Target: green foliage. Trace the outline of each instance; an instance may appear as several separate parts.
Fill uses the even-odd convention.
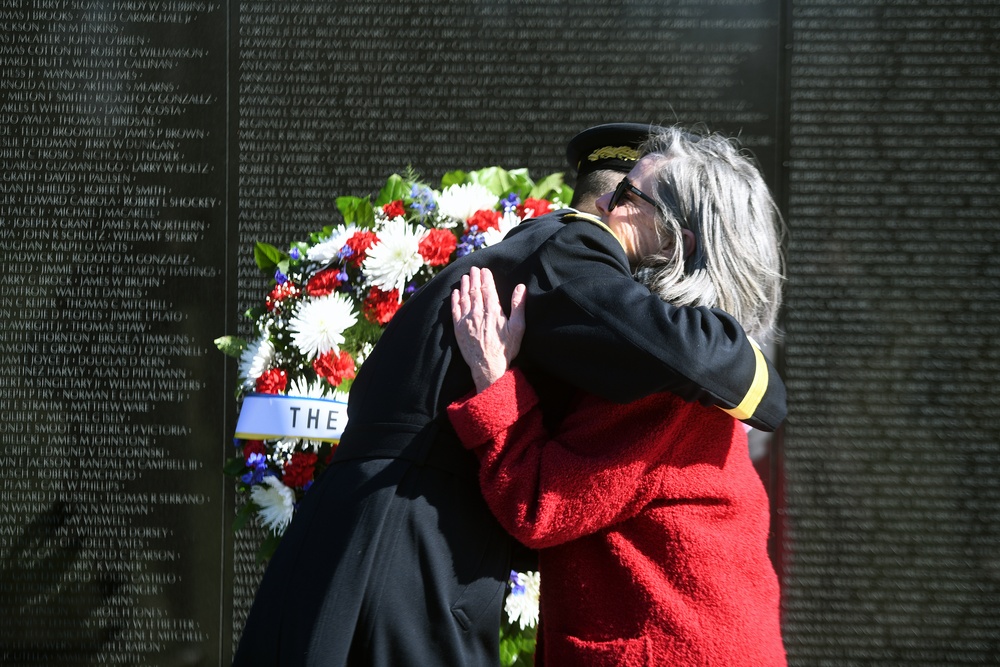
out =
[[[536,644],[537,627],[522,629],[518,626],[510,624],[504,617],[500,630],[500,664],[504,667],[532,667],[534,660],[534,655]]]
[[[409,197],[411,189],[409,181],[397,174],[393,174],[388,178],[386,183],[380,191],[374,203],[375,206],[382,206],[396,200],[402,200]]]
[[[271,558],[281,540],[281,536],[269,532],[268,535],[262,542],[256,554],[256,562],[259,564],[264,562]]]
[[[529,189],[531,182],[526,170],[507,171],[499,167],[488,167],[468,174],[468,182],[480,184],[497,196],[501,196],[506,192],[515,192],[522,199]]]
[[[238,511],[233,524],[233,532],[238,531],[242,529],[253,515],[260,509],[256,504],[251,501],[247,501]]]
[[[274,246],[263,242],[257,241],[254,247],[254,258],[257,265],[260,269],[266,273],[271,273],[276,269],[286,273],[288,269],[289,256]]]
[[[481,185],[500,197],[514,192],[522,201],[527,198],[548,199],[557,198],[565,204],[572,199],[573,189],[565,184],[563,173],[550,174],[537,184],[533,182],[526,168],[507,170],[494,166],[471,172],[457,170],[446,173],[442,178],[441,183],[442,190],[450,186],[474,183]]]
[[[551,200],[557,198],[565,204],[569,204],[573,196],[573,189],[565,183],[562,173],[555,173],[546,177],[540,182],[534,185],[528,194],[531,198]]]
[[[303,256],[305,256],[309,248],[313,245],[317,244],[326,239],[330,238],[333,232],[333,226],[329,225],[325,225],[320,231],[312,232],[309,234],[310,243],[295,243],[299,248]]]
[[[454,171],[448,172],[443,175],[441,181],[441,189],[443,190],[452,185],[460,185],[467,182],[468,175],[465,171],[456,170]]]
[[[369,229],[374,226],[375,216],[371,200],[366,197],[341,196],[336,198],[336,204],[338,209],[342,215],[346,224],[354,224],[361,228]]]
[[[224,474],[235,477],[242,475],[246,469],[246,465],[245,460],[241,457],[231,457],[224,462],[223,470]]]
[[[247,346],[247,342],[241,338],[236,336],[222,336],[214,340],[214,343],[219,350],[228,356],[235,358],[239,358],[244,350]]]
[[[363,351],[365,345],[374,345],[380,337],[382,333],[382,327],[379,325],[370,321],[363,316],[358,318],[358,321],[344,332],[345,343],[340,348],[346,349],[356,357],[359,352]]]

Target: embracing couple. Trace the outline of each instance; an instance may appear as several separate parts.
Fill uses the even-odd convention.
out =
[[[778,615],[778,582],[767,555],[768,499],[747,454],[746,428],[776,429],[786,413],[782,380],[750,337],[770,336],[781,302],[780,216],[758,170],[729,138],[640,125],[614,124],[587,129],[571,141],[568,154],[578,174],[573,206],[518,225],[502,242],[455,261],[399,309],[350,390],[349,423],[330,467],[307,494],[262,580],[233,663],[238,665],[497,665],[500,618],[508,574],[529,547],[536,550],[542,585],[537,665],[785,665]]]

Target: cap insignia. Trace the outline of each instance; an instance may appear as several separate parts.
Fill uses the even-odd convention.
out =
[[[637,149],[627,146],[607,146],[596,149],[588,155],[587,159],[592,162],[607,159],[617,159],[633,161],[638,160],[639,152]]]

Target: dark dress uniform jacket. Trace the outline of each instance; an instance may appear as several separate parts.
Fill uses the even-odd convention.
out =
[[[469,370],[456,347],[450,313],[450,292],[472,265],[491,268],[504,304],[517,282],[528,285],[526,334],[517,363],[542,387],[572,385],[620,403],[663,390],[687,399],[730,409],[756,427],[772,431],[785,416],[784,385],[730,315],[703,308],[676,308],[665,304],[632,279],[626,255],[609,229],[593,218],[563,210],[521,224],[503,242],[464,257],[448,266],[398,311],[360,371],[350,393],[348,426],[332,464],[306,495],[268,567],[247,620],[235,660],[236,665],[497,665],[498,633],[507,578],[517,546],[501,528],[480,496],[475,456],[460,445],[445,415],[446,406],[474,389]]]

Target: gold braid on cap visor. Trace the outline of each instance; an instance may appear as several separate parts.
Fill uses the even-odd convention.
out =
[[[587,160],[591,162],[607,159],[617,159],[633,161],[638,160],[639,152],[637,149],[626,146],[606,146],[595,150],[587,156]]]

